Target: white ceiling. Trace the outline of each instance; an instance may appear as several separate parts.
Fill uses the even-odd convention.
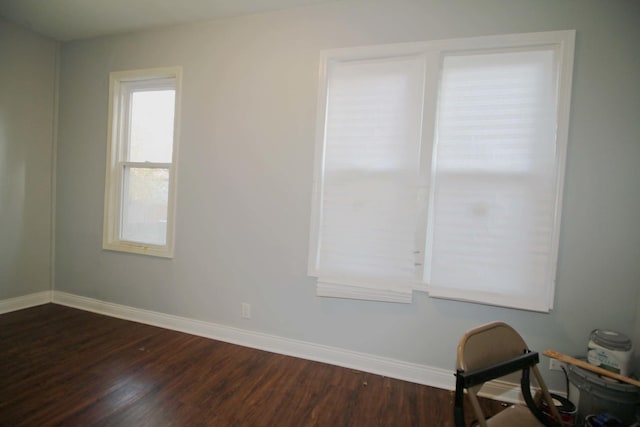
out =
[[[243,15],[331,1],[335,0],[0,0],[0,16],[26,27],[36,32],[60,41],[67,41],[103,35],[122,33],[150,28],[225,17]]]

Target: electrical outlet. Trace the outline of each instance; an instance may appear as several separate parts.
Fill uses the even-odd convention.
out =
[[[251,305],[247,303],[242,303],[242,318],[249,319],[251,318]]]
[[[551,358],[550,357],[549,364],[549,369],[555,371],[561,371],[563,366],[565,366],[565,363],[557,359]]]

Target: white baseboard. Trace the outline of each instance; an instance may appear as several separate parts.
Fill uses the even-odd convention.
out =
[[[54,291],[53,302],[55,303],[110,316],[165,328],[226,342],[267,351],[359,370],[450,390],[455,387],[455,379],[452,371],[347,350],[328,346],[271,335],[187,318],[110,303],[57,291]]]
[[[0,300],[0,314],[6,313],[23,309],[32,307],[49,303],[52,301],[52,291],[41,291],[43,292],[34,293],[4,300]]]
[[[363,371],[398,379],[448,390],[456,389],[453,369],[449,370],[322,345],[233,327],[116,304],[58,291],[47,291],[21,297],[0,301],[0,314],[51,302],[62,305],[96,313],[191,334],[243,346]],[[509,402],[521,402],[518,384],[500,381],[494,381],[484,386],[481,394],[486,397]]]

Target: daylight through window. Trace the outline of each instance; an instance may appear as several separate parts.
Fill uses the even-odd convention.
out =
[[[173,252],[173,239],[176,169],[175,161],[178,88],[180,73],[179,68],[110,73],[110,129],[107,171],[104,237],[103,248],[160,256],[171,257]]]

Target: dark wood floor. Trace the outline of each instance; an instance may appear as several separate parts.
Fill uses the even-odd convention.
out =
[[[0,426],[254,426],[443,426],[452,426],[452,393],[446,391],[367,373],[247,348],[150,326],[94,314],[52,304],[0,315]],[[500,407],[499,403],[487,401],[486,406],[493,412]]]

